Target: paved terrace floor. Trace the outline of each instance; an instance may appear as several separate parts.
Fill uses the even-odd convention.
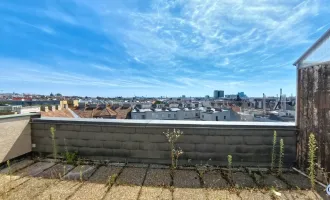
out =
[[[99,200],[103,199],[134,200],[138,199],[143,200],[164,199],[165,200],[178,199],[182,200],[227,199],[239,200],[244,199],[266,200],[279,199],[326,199],[325,192],[320,187],[318,193],[308,189],[310,187],[308,179],[298,174],[292,172],[288,172],[280,179],[272,175],[251,169],[235,170],[232,176],[232,182],[231,184],[224,178],[223,171],[216,169],[210,169],[205,171],[205,167],[200,167],[184,168],[176,170],[172,173],[168,166],[155,165],[111,163],[106,165],[88,165],[88,164],[76,166],[60,163],[55,163],[48,160],[39,161],[27,160],[23,160],[12,164],[10,168],[3,168],[0,172],[0,199],[18,199],[22,200],[29,199],[91,199]],[[276,195],[272,188],[281,194]]]

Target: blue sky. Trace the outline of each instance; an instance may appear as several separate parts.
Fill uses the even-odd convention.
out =
[[[1,0],[0,6],[0,89],[4,92],[19,92],[47,94],[60,92],[65,95],[112,96],[199,96],[212,95],[214,89],[223,89],[227,95],[243,91],[249,96],[262,96],[263,91],[267,96],[278,95],[280,87],[288,95],[295,94],[296,88],[295,68],[291,64],[330,27],[330,2],[326,0],[258,0],[252,1],[236,0],[165,0],[106,0],[102,1],[80,0],[51,1],[25,0]]]

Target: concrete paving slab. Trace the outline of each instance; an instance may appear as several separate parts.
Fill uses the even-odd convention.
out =
[[[108,183],[110,176],[114,176],[114,175],[118,176],[118,175],[122,169],[122,167],[110,166],[100,166],[89,179],[88,182],[98,183],[103,184],[108,184]]]
[[[255,173],[254,175],[258,184],[263,187],[265,187],[269,188],[273,187],[279,190],[289,189],[288,188],[289,186],[281,180],[273,175],[269,174],[265,174],[261,175]]]
[[[142,186],[128,186],[118,185],[120,186],[115,186],[111,187],[110,191],[107,193],[104,199],[105,200],[137,200],[141,187]]]
[[[204,183],[204,187],[209,188],[222,188],[229,187],[229,185],[226,180],[222,177],[221,171],[217,171],[219,170],[215,171],[209,171],[205,172],[202,176],[202,179]]]
[[[117,184],[122,185],[137,185],[141,186],[143,183],[144,178],[147,170],[147,168],[124,168],[122,172],[119,176],[116,181]]]
[[[105,184],[93,183],[86,182],[68,199],[73,200],[101,200],[106,194],[108,190],[108,188]]]
[[[144,185],[147,186],[162,186],[169,187],[171,183],[172,178],[171,177],[171,170],[169,169],[149,169],[147,173],[146,178],[144,182]]]
[[[165,188],[153,187],[142,187],[141,193],[139,199],[140,200],[172,200],[172,193],[169,189]]]
[[[208,189],[206,190],[207,194],[207,198],[210,200],[241,200],[241,199],[236,193],[228,191],[229,190],[218,190]]]
[[[235,187],[246,188],[244,187],[252,188],[256,187],[256,185],[253,180],[251,176],[250,176],[246,173],[240,172],[237,172],[233,173],[233,180]]]
[[[207,200],[207,193],[205,189],[189,188],[175,188],[173,194],[173,200]]]
[[[173,183],[174,187],[187,188],[198,188],[200,187],[200,183],[199,176],[196,171],[192,170],[175,170],[174,173]]]
[[[55,163],[41,162],[37,162],[25,168],[14,173],[14,175],[21,176],[35,176],[47,169],[55,165]]]
[[[22,161],[11,164],[10,163],[10,168],[7,167],[1,170],[0,173],[1,174],[9,174],[9,169],[11,173],[13,173],[26,167],[33,164],[35,162],[32,160],[22,160]]]
[[[74,166],[73,165],[63,164],[56,164],[50,168],[36,175],[36,177],[51,178],[55,178],[60,179],[74,168]]]
[[[296,188],[303,189],[310,189],[311,187],[310,180],[307,178],[297,173],[284,173],[283,175],[282,173],[282,178],[294,189],[298,189]]]
[[[55,184],[52,185],[45,190],[41,193],[34,199],[39,200],[50,200],[48,199],[57,200],[61,200],[66,199],[70,196],[75,193],[75,192],[82,184],[82,183],[74,181],[60,181]]]
[[[50,168],[55,165],[55,163],[43,162],[37,162],[33,164],[14,173],[14,175],[23,176],[36,176],[42,172]]]
[[[17,187],[13,190],[10,191],[6,197],[7,200],[28,199],[34,199],[38,194],[42,192],[47,188],[53,184],[55,184],[58,180],[51,179],[31,178],[30,180]]]
[[[95,166],[87,165],[81,165],[76,167],[64,176],[64,179],[67,180],[80,180],[82,178],[83,181],[85,181],[89,179],[92,174],[93,174],[96,169],[96,167]]]
[[[259,191],[253,190],[242,190],[241,192],[240,190],[239,197],[243,200],[252,200],[250,199],[259,200],[271,200],[273,199],[270,193],[263,193]]]

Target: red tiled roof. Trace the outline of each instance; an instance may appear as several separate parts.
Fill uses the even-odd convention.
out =
[[[94,109],[93,116],[94,117],[105,117],[112,118],[117,116],[117,113],[111,109],[107,107],[108,108],[100,109]]]
[[[84,118],[95,118],[99,117],[106,118],[116,118],[117,114],[118,113],[110,108],[107,107],[103,109],[89,109],[82,110],[76,109],[78,110],[73,110],[79,117]]]
[[[41,111],[41,117],[60,117],[73,118],[73,116],[69,110],[65,109],[61,110],[59,110],[51,111],[47,112]]]
[[[81,118],[92,118],[93,110],[81,110],[77,109],[79,110],[72,110]]]
[[[126,119],[129,112],[131,112],[131,108],[126,109],[118,108],[114,111],[118,114],[117,115],[116,119]]]

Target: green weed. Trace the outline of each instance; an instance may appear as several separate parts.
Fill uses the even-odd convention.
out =
[[[308,147],[309,145],[308,160],[309,166],[308,168],[309,176],[311,184],[312,189],[314,189],[315,185],[315,166],[316,154],[317,146],[315,136],[312,132],[309,137]]]
[[[276,151],[275,153],[276,149],[277,137],[277,132],[275,131],[274,130],[273,139],[272,153],[271,158],[271,169],[272,173],[274,171],[274,167],[276,159]]]
[[[280,140],[280,151],[279,155],[278,168],[278,175],[281,175],[282,173],[283,162],[284,156],[284,142],[282,138]]]
[[[56,130],[54,127],[51,127],[50,129],[52,141],[53,149],[53,157],[55,160],[56,162],[57,160],[57,147],[55,138],[56,138],[55,134]]]
[[[174,129],[173,132],[170,132],[168,129],[166,133],[165,131],[164,134],[169,142],[171,151],[172,169],[176,169],[178,165],[178,160],[179,156],[183,154],[183,151],[179,148],[180,149],[176,149],[175,144],[176,142],[183,133],[182,131]]]

